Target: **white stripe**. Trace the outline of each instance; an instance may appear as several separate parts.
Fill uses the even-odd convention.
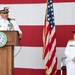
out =
[[[65,49],[65,47],[57,47],[56,50],[58,62],[56,63],[58,63],[57,66],[58,69],[61,69],[61,61],[62,57],[65,57],[64,51]]]
[[[49,37],[50,39],[49,35],[50,37],[50,31],[48,31],[46,39],[46,48],[49,42]],[[46,28],[48,28],[49,24],[48,20],[47,22],[46,20]]]
[[[50,55],[49,60],[50,60],[53,53],[54,49],[56,45],[56,38],[53,42],[51,49],[49,51],[49,57]]]
[[[40,4],[8,4],[6,5],[10,7],[10,14],[9,14],[11,18],[16,18],[17,23],[20,25],[44,25],[45,14],[46,10],[46,4],[44,3]],[[73,25],[71,24],[75,25],[75,14],[74,16],[75,12],[75,2],[69,3],[71,2],[67,3],[54,3],[54,9],[55,23],[57,25],[66,25],[64,24],[69,25]],[[1,7],[3,5],[1,4],[0,4]]]
[[[55,26],[54,26],[51,32],[51,40],[54,35],[55,31]]]
[[[44,69],[44,60],[42,58],[42,53],[43,47],[22,47],[21,51],[19,53],[16,57],[14,57],[14,67],[21,68],[29,68],[40,69]],[[17,54],[20,49],[20,47],[16,46],[15,49],[14,54],[15,56],[16,52]]]
[[[45,66],[47,62],[48,62],[49,58],[49,57],[49,49],[45,57]]]
[[[5,5],[10,7],[10,11],[9,9],[10,13],[9,16],[10,14],[10,17],[14,18],[12,17],[16,18],[17,23],[20,25],[44,25],[45,14],[46,8],[46,4],[44,3],[40,4],[7,4]],[[2,6],[1,3],[0,6]]]
[[[45,57],[45,64],[47,64],[48,60],[52,59],[51,58],[51,56],[56,45],[56,39],[55,39],[52,45],[52,48],[49,50],[48,51]]]
[[[56,53],[55,55],[52,62],[51,66],[49,67],[48,74],[50,74],[51,73],[54,66],[56,62]]]
[[[52,45],[52,48],[49,50],[48,51],[45,57],[45,65],[48,61],[49,59],[50,61],[51,57],[51,56],[56,45],[56,39],[55,39]]]
[[[68,3],[54,3],[54,9],[55,21],[56,25],[75,25],[75,14],[74,16],[75,12],[75,2],[71,2],[73,3],[70,2]]]
[[[46,42],[46,47],[50,41],[51,42],[53,36],[55,32],[55,25],[51,32],[50,34],[50,31],[48,32]]]
[[[50,39],[50,30],[47,35],[46,42],[46,48],[48,44]]]
[[[20,53],[16,57],[14,57],[14,67],[17,67],[17,68],[33,68],[33,69],[44,69],[45,67],[44,67],[44,64],[46,64],[47,63],[49,57],[48,56],[49,56],[49,51],[48,54],[46,55],[46,57],[45,57],[45,61],[42,59],[42,50],[43,50],[43,47],[22,47],[21,51],[19,52],[20,48],[19,46],[16,46],[15,51],[14,51],[14,55],[16,55],[18,52]],[[58,66],[58,69],[60,69],[60,66],[61,64],[60,63],[61,63],[61,58],[64,57],[64,50],[65,50],[65,47],[61,47],[59,48],[59,47],[56,48],[56,51],[57,51],[58,65],[57,66]],[[45,62],[45,63],[44,63]]]
[[[55,27],[54,25],[53,30],[52,28],[50,35],[49,33],[50,36],[50,40],[49,41],[50,43],[54,35],[55,31]]]

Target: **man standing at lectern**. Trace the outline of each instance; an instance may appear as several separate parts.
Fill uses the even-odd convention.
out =
[[[22,34],[22,32],[17,24],[16,25],[15,19],[13,19],[9,18],[9,11],[8,7],[0,7],[0,30],[7,30],[11,31],[16,30],[18,31],[20,35],[19,38],[21,38]]]

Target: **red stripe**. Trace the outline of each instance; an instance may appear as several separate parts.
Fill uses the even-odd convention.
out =
[[[72,39],[72,31],[75,30],[75,25],[67,25],[69,26],[65,25],[61,25],[63,26],[56,26],[56,37],[57,47],[65,47],[68,41],[68,40]]]
[[[34,46],[38,47],[36,46],[41,47],[43,46],[42,40],[43,36],[43,26],[39,25],[41,26],[20,26],[21,29],[23,33],[21,41],[21,45],[24,46],[31,46],[36,47]],[[56,26],[56,43],[57,45],[55,46],[60,47],[65,47],[67,43],[68,40],[72,38],[72,31],[75,30],[75,25],[58,25],[60,26]]]
[[[55,33],[54,36],[53,36],[51,41],[47,46],[45,52],[44,56],[45,55],[46,56],[49,50],[50,50],[55,39]]]
[[[45,45],[46,43],[47,35],[49,34],[50,30],[50,26],[48,25],[46,29],[46,23],[45,25],[45,29],[47,30],[42,30],[46,33],[44,35],[45,41]],[[46,55],[47,54],[50,47],[48,43],[44,51],[44,59]],[[48,40],[49,40],[49,39],[48,38]]]
[[[21,68],[14,68],[14,75],[46,75],[45,72],[45,70],[43,69],[33,69]],[[57,74],[55,75],[60,75],[60,70],[57,70]],[[67,75],[66,74],[65,70],[63,75]]]
[[[75,0],[53,0],[54,3],[63,2],[75,2]]]
[[[20,44],[23,46],[34,46],[32,47],[39,46],[37,47],[43,46],[42,38],[43,36],[43,28],[40,24],[40,26],[20,26],[21,29],[23,33],[22,38]]]
[[[56,47],[55,47],[52,53],[52,55],[48,55],[52,57],[47,61],[46,65],[49,69],[51,67],[53,60],[56,54]],[[55,62],[56,62],[56,61],[55,60]]]
[[[0,4],[29,4],[34,3],[32,4],[37,3],[46,3],[46,0],[0,0]],[[53,0],[54,3],[59,2],[75,2],[75,0]]]
[[[32,4],[37,3],[46,3],[46,0],[0,0],[0,4],[29,4],[34,3]]]
[[[56,58],[56,63],[54,64],[53,71],[52,70],[51,75],[56,75],[57,71],[57,60]],[[59,74],[58,73],[58,75],[59,75]]]
[[[45,70],[43,69],[31,69],[23,68],[25,69],[21,68],[15,68],[14,71],[14,75],[46,75],[45,72]]]

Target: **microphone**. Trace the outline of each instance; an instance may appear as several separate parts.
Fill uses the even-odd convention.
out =
[[[8,28],[7,30],[14,30],[14,28],[12,22],[10,20],[16,20],[13,18],[7,18],[8,22],[9,20]]]

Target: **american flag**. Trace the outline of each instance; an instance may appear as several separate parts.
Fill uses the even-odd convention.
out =
[[[46,16],[45,25],[43,31],[43,44],[44,48],[43,52],[43,56],[45,60],[45,64],[47,71],[46,69],[46,74],[49,75],[55,75],[56,74],[57,66],[56,53],[56,38],[55,25],[54,18],[53,5],[52,0],[48,0],[47,5]]]

